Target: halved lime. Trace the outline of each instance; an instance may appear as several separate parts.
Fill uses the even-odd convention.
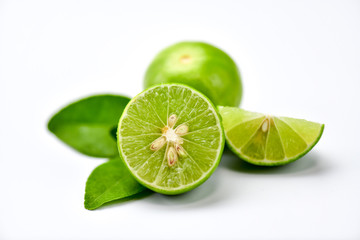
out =
[[[324,124],[321,124],[300,119],[271,116],[253,112],[246,111],[238,108],[230,107],[219,107],[219,111],[222,117],[226,140],[230,149],[242,159],[250,163],[257,165],[273,166],[278,165],[283,165],[298,159],[311,150],[319,140],[323,132]]]
[[[174,84],[164,84],[146,90],[132,99],[125,109],[118,125],[118,145],[119,151],[125,163],[135,178],[143,185],[157,192],[165,194],[178,194],[191,190],[205,181],[213,172],[219,163],[224,146],[225,140],[220,118],[214,106],[207,97],[195,90],[184,85]]]

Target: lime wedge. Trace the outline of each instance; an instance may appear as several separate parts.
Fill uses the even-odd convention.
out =
[[[294,118],[270,116],[258,113],[246,111],[238,108],[230,107],[219,107],[219,111],[222,117],[226,140],[230,149],[242,159],[252,164],[268,166],[283,165],[296,160],[303,156],[313,148],[319,140],[323,132],[324,124],[317,123]]]
[[[118,149],[126,165],[135,178],[143,185],[157,192],[165,194],[178,194],[191,190],[205,181],[213,172],[219,163],[224,146],[225,140],[220,118],[215,108],[207,97],[195,90],[184,85],[174,84],[164,84],[146,90],[132,99],[125,109],[118,125]]]

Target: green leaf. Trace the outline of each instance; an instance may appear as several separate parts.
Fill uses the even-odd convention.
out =
[[[97,95],[82,99],[67,106],[54,115],[50,120],[48,124],[48,129],[64,142],[75,149],[82,153],[90,156],[107,158],[110,157],[118,156],[115,132],[118,124],[119,119],[123,111],[130,99],[126,97],[113,95]]]
[[[120,157],[117,157],[99,166],[93,170],[88,179],[86,184],[85,195],[85,199],[84,204],[86,209],[91,210],[95,209],[99,207],[105,203],[115,200],[122,199],[127,197],[132,196],[145,190],[146,188],[139,184],[131,174],[124,164]]]

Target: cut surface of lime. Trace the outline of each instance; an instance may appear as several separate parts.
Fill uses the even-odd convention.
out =
[[[140,183],[157,192],[165,194],[179,194],[190,190],[207,180],[219,163],[224,146],[225,139],[220,118],[214,106],[204,95],[193,89],[184,85],[174,84],[164,84],[147,89],[132,99],[125,109],[119,121],[118,130],[118,146],[120,154],[132,174]]]
[[[221,115],[227,143],[230,149],[242,159],[252,164],[268,166],[283,165],[298,159],[311,150],[319,140],[323,132],[324,124],[321,124],[301,119],[271,116],[253,112],[246,111],[240,108],[228,107],[218,107],[219,111]]]

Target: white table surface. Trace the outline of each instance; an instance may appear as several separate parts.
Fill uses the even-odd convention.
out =
[[[20,1],[0,0],[0,239],[102,239],[356,239],[360,239],[360,93],[360,1],[350,1],[151,1]],[[46,130],[48,118],[61,107],[74,100],[96,93],[116,93],[133,96],[142,90],[142,81],[146,68],[158,51],[171,44],[183,40],[197,40],[210,42],[228,52],[239,65],[243,79],[244,91],[242,107],[249,110],[306,119],[325,123],[326,127],[321,140],[311,152],[295,163],[280,168],[256,168],[244,163],[229,153],[224,155],[221,164],[208,181],[198,188],[184,195],[172,197],[155,194],[142,199],[110,205],[94,211],[84,210],[83,203],[85,182],[91,171],[106,160],[84,157],[63,144]]]

